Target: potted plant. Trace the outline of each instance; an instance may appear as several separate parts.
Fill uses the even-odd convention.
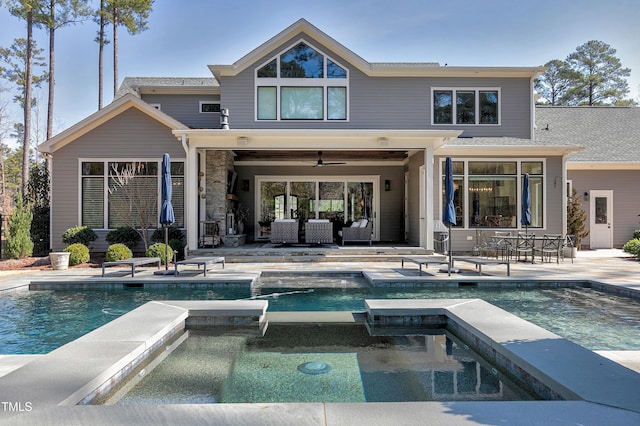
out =
[[[577,250],[581,249],[581,243],[582,239],[589,235],[589,231],[586,227],[586,222],[587,216],[581,204],[580,199],[575,188],[573,190],[567,206],[567,235],[571,235],[575,236],[575,247],[565,247],[569,252],[564,253],[568,257],[574,258],[577,254]]]
[[[270,226],[274,219],[272,214],[266,212],[262,214],[261,218],[258,222],[261,227],[270,227]]]
[[[237,229],[239,234],[244,234],[244,226],[247,221],[249,217],[249,212],[248,208],[241,204],[240,203],[236,209],[235,209],[234,213],[237,225]]]

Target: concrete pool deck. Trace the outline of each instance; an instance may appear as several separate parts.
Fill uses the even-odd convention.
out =
[[[485,402],[448,402],[340,404],[335,403],[183,405],[123,407],[59,405],[47,407],[30,405],[29,412],[14,412],[20,408],[24,409],[33,388],[16,381],[13,386],[3,387],[2,400],[14,405],[0,405],[0,424],[212,424],[306,424],[317,425],[372,424],[542,424],[640,424],[640,410],[628,407],[621,409],[610,406],[605,402],[569,401]],[[235,277],[251,278],[261,271],[304,271],[308,273],[328,271],[365,271],[372,279],[389,280],[487,281],[568,280],[598,283],[632,292],[640,292],[640,262],[617,250],[581,252],[575,262],[535,264],[512,263],[512,277],[505,277],[503,268],[486,266],[481,277],[471,267],[449,277],[430,268],[419,278],[417,268],[400,268],[400,259],[396,262],[284,263],[227,263],[224,271],[210,273],[205,280]],[[122,281],[122,277],[99,278],[100,269],[71,269],[64,271],[41,271],[30,273],[3,274],[0,278],[0,290],[23,288],[33,281],[69,282]],[[200,275],[181,274],[179,278],[153,276],[154,267],[137,273],[134,282],[158,282],[176,279],[187,282],[200,282],[205,279]],[[5,358],[6,362],[36,370],[39,363],[46,363],[45,356],[24,355]],[[639,365],[640,355],[618,351],[606,355],[620,364]],[[592,382],[584,384],[586,391],[609,393],[606,388],[614,383],[601,384]],[[639,387],[618,389],[621,393],[637,394]],[[60,388],[49,390],[55,394],[69,383],[59,383]],[[37,387],[37,374],[48,374],[45,368],[35,375],[34,383]],[[562,362],[558,362],[553,368],[562,368]],[[23,365],[16,357],[25,357]],[[0,375],[3,362],[0,357]]]

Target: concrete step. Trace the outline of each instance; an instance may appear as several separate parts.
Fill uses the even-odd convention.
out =
[[[228,263],[247,263],[266,262],[270,263],[287,262],[365,262],[398,261],[404,256],[430,255],[434,252],[420,247],[400,246],[372,246],[346,247],[338,246],[326,247],[302,246],[265,247],[257,245],[249,245],[237,247],[222,247],[193,250],[188,253],[188,257],[201,256],[223,256]]]

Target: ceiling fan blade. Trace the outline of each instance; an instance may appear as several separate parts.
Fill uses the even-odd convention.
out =
[[[343,162],[324,162],[322,159],[322,151],[318,151],[318,159],[314,167],[320,167],[332,165],[343,165],[347,163]]]

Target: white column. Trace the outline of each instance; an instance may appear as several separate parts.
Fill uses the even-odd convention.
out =
[[[424,236],[425,248],[433,250],[434,246],[434,237],[433,233],[434,223],[434,213],[433,209],[434,201],[434,182],[433,178],[434,164],[434,152],[433,147],[426,147],[424,154],[425,174],[424,180],[425,193],[424,200],[425,225],[423,228],[426,233]]]
[[[197,163],[197,150],[191,143],[188,148],[187,156],[185,164],[185,204],[184,209],[185,221],[185,225],[187,232],[187,246],[188,250],[194,250],[198,248],[198,230],[199,226],[198,215],[198,201],[197,197],[199,196],[198,189],[197,174],[198,170]]]
[[[567,189],[567,163],[568,155],[564,154],[562,158],[562,173],[561,171],[562,178],[561,182],[562,188],[562,229],[561,234],[565,235],[567,231],[567,224],[568,220],[567,216],[568,198],[573,194],[568,194]],[[549,215],[549,213],[545,206],[545,214]],[[546,175],[545,179],[549,179]]]

